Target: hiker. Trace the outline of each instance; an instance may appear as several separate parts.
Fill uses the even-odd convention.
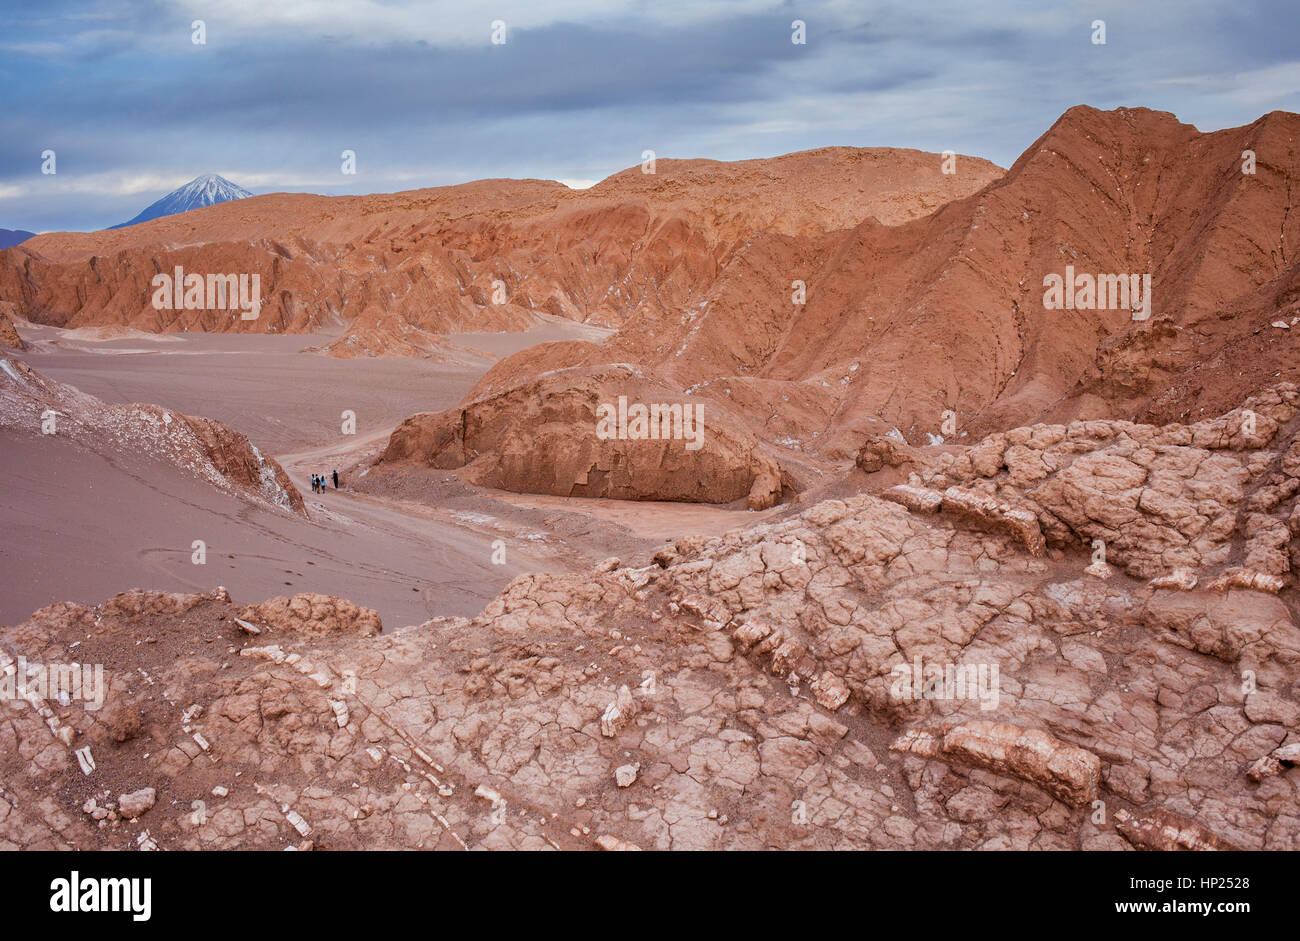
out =
[[[337,469],[334,469],[332,474],[334,487],[336,489],[338,489],[338,485],[339,477]]]
[[[312,488],[313,492],[318,492],[318,480],[317,475],[313,474],[311,476],[312,484]]]

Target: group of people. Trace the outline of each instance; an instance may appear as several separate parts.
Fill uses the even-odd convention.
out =
[[[312,491],[318,493],[323,493],[326,489],[328,481],[326,475],[320,475],[314,474],[311,476],[312,484]],[[338,490],[339,476],[337,469],[332,472],[332,477],[334,488]]]

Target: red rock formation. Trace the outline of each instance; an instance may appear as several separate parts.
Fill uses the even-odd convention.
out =
[[[392,466],[413,463],[443,469],[466,467],[465,478],[482,485],[520,492],[627,499],[725,503],[745,498],[752,509],[767,508],[779,498],[782,482],[781,468],[734,416],[713,403],[700,402],[627,365],[588,369],[561,369],[451,410],[412,416],[396,429],[374,467],[380,472]],[[634,419],[637,405],[651,410],[650,420],[639,430]],[[626,405],[626,436],[618,426],[621,397]]]
[[[382,623],[378,613],[372,609],[359,606],[345,599],[310,592],[297,594],[291,597],[278,597],[256,605],[245,606],[240,616],[260,627],[270,628],[273,632],[282,631],[308,635],[331,634],[348,634],[367,637],[382,633]]]
[[[0,315],[0,347],[20,350],[24,348],[23,342],[19,336],[12,322]]]
[[[948,758],[1020,777],[1042,788],[1057,798],[1076,807],[1088,806],[1098,795],[1102,766],[1097,754],[1059,740],[1041,730],[1021,728],[1007,723],[973,721],[943,731],[911,730],[892,744],[891,749],[919,754],[933,758]]]
[[[4,348],[20,350],[24,349],[24,345],[14,325],[13,320],[17,315],[14,305],[9,302],[0,301],[0,348]]]
[[[1122,809],[1115,812],[1115,827],[1122,836],[1139,849],[1164,852],[1184,850],[1199,851],[1232,851],[1235,847],[1196,822],[1158,807],[1149,813],[1136,816]]]
[[[43,235],[0,255],[0,298],[15,302],[22,314],[37,322],[65,326],[121,324],[152,331],[192,330],[302,332],[352,321],[371,308],[434,332],[525,328],[535,321],[535,310],[612,327],[643,314],[657,320],[707,288],[751,236],[766,231],[796,236],[850,227],[872,217],[900,223],[974,191],[1002,172],[987,161],[963,157],[959,175],[942,175],[940,156],[910,150],[830,148],[765,160],[727,162],[658,160],[653,175],[634,167],[581,192],[552,181],[485,180],[458,186],[358,198],[278,194],[235,201],[119,230]],[[227,311],[156,311],[151,305],[151,277],[179,266],[192,273],[258,273],[264,301],[258,320],[245,321]],[[358,339],[363,347],[379,344],[379,337]],[[363,319],[357,330],[375,329]]]
[[[866,435],[897,427],[912,444],[941,433],[945,410],[955,411],[960,434],[982,432],[1034,420],[1126,416],[1146,410],[1162,422],[1218,414],[1277,378],[1300,378],[1297,330],[1271,326],[1300,314],[1300,278],[1289,196],[1300,177],[1300,116],[1276,111],[1247,126],[1203,134],[1168,114],[1141,109],[1098,110],[1079,106],[1069,111],[999,180],[922,218],[888,228],[868,219],[845,231],[793,236],[771,231],[751,238],[709,287],[673,318],[636,317],[584,362],[632,361],[653,367],[670,382],[727,400],[762,424],[762,436],[841,459],[852,459]],[[1046,310],[1044,278],[1070,267],[1079,274],[1152,274],[1151,319],[1136,322],[1129,310]],[[526,350],[496,367],[499,374],[526,375],[533,352]],[[1249,148],[1259,156],[1255,174],[1242,173],[1242,153]],[[794,304],[792,284],[806,283],[806,304]]]

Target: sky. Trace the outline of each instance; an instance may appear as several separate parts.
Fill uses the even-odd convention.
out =
[[[749,159],[832,145],[907,147],[981,156],[1007,168],[1070,106],[1155,107],[1205,131],[1243,125],[1272,110],[1300,110],[1300,3],[1187,0],[1093,2],[944,0],[785,2],[765,0],[534,0],[530,2],[403,0],[0,0],[0,228],[90,231],[129,219],[158,198],[200,174],[215,172],[256,193],[363,194],[444,185],[484,178],[547,178],[582,187],[640,162],[647,149],[660,158]],[[343,151],[355,152],[355,174],[343,173]],[[795,19],[804,22],[805,43],[792,43]],[[1094,43],[1096,19],[1105,22],[1105,44]],[[204,43],[196,43],[195,21],[202,21]]]

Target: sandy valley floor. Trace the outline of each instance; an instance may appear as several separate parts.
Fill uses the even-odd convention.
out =
[[[397,358],[339,360],[301,350],[324,342],[321,336],[132,335],[101,338],[96,331],[23,327],[28,350],[14,355],[42,373],[110,403],[147,402],[225,422],[282,464],[309,503],[309,520],[212,490],[172,468],[148,466],[128,453],[107,458],[55,439],[3,434],[3,469],[8,484],[0,502],[5,521],[0,547],[5,573],[0,620],[12,624],[55,599],[92,603],[126,589],[208,590],[225,585],[235,598],[250,601],[311,590],[338,595],[378,610],[389,629],[440,615],[474,615],[519,572],[538,570],[566,571],[610,555],[644,555],[665,541],[696,533],[719,533],[753,521],[762,514],[697,506],[556,498],[483,491],[452,480],[414,502],[344,489],[317,496],[310,490],[310,474],[341,469],[382,448],[392,427],[411,413],[452,407],[498,357],[546,340],[599,337],[599,329],[559,321],[521,334],[460,334],[453,339],[468,351],[456,362]],[[342,434],[343,412],[356,414],[356,435]],[[205,565],[192,564],[194,540],[208,548]],[[495,541],[504,540],[506,564],[492,564]]]

